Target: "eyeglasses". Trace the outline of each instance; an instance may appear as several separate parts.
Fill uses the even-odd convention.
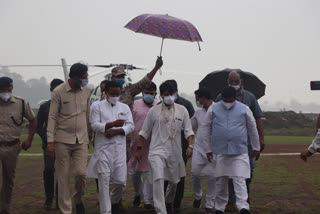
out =
[[[240,80],[228,80],[228,83],[231,84],[233,83],[238,84],[240,83]]]

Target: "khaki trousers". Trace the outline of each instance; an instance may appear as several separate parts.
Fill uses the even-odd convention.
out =
[[[11,202],[12,192],[14,184],[15,172],[18,156],[21,149],[20,143],[15,144],[17,145],[11,146],[1,146],[0,144],[0,159],[2,166],[2,186],[0,196],[0,214],[9,214],[10,212],[9,207]]]
[[[55,155],[56,159],[55,162],[55,166],[58,183],[58,201],[59,207],[63,214],[72,214],[72,199],[70,195],[70,172],[75,176],[75,194],[73,195],[74,203],[78,204],[82,202],[82,196],[84,195],[86,182],[86,171],[88,156],[88,144],[68,144],[57,142],[55,144]]]

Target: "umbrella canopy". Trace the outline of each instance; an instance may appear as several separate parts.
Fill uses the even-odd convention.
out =
[[[195,42],[203,41],[199,33],[195,27],[189,22],[185,20],[177,18],[168,15],[146,14],[142,15],[138,16],[129,22],[125,27],[135,32],[140,33],[161,37],[163,39],[170,38],[171,39],[183,40],[192,42],[197,41]],[[163,40],[162,41],[161,50],[162,51]],[[199,48],[200,50],[200,45]],[[161,51],[160,55],[161,56]]]
[[[256,98],[257,99],[258,99],[265,95],[265,90],[266,86],[258,77],[253,74],[252,73],[243,71],[239,69],[228,69],[227,67],[227,69],[216,71],[210,73],[199,83],[199,87],[205,87],[210,89],[211,91],[212,98],[215,100],[218,94],[222,92],[223,88],[227,86],[228,84],[227,82],[228,76],[231,71],[235,71],[239,72],[243,81],[243,85],[244,89],[254,94]]]

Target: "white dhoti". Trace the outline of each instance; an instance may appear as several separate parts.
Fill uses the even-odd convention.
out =
[[[244,154],[240,155],[217,155],[216,168],[216,173],[217,177],[216,182],[217,193],[215,205],[215,209],[220,211],[224,211],[226,206],[228,202],[228,183],[229,177],[233,179],[234,188],[236,197],[236,203],[238,210],[245,209],[249,210],[249,205],[247,201],[248,197],[246,184],[245,179],[250,177],[250,166],[248,154]]]
[[[149,171],[146,172],[138,171],[137,172],[135,168],[130,167],[128,171],[128,173],[131,179],[132,184],[134,188],[135,194],[135,196],[142,196],[143,194],[144,200],[144,204],[152,204],[152,200],[153,198],[152,194],[153,190],[153,186],[151,182],[150,181],[150,175]],[[143,172],[145,176],[144,180],[143,182],[142,178]]]

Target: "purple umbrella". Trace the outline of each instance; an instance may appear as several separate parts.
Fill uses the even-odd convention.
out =
[[[188,21],[177,18],[167,15],[145,14],[138,16],[129,22],[125,27],[135,32],[152,35],[154,36],[161,37],[162,39],[160,54],[160,57],[162,52],[163,40],[166,38],[189,41],[192,42],[196,41],[200,49],[199,41],[202,41],[201,37],[199,33],[195,27]]]

